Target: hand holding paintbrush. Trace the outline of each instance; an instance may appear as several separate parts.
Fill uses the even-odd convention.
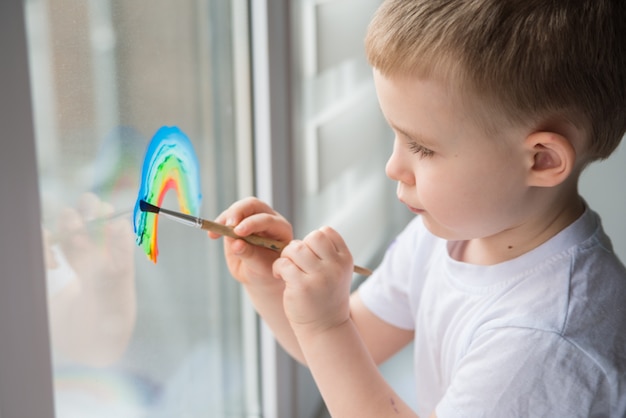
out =
[[[170,210],[153,205],[143,200],[140,200],[140,210],[146,212],[150,212],[163,215],[178,222],[194,227],[209,231],[219,235],[226,236],[237,239],[241,239],[251,244],[269,249],[280,253],[287,244],[279,241],[257,235],[240,236],[234,232],[233,227],[214,222],[182,213]],[[371,275],[371,270],[354,265],[354,273],[365,275]]]

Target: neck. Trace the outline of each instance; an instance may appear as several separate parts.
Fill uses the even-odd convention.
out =
[[[535,212],[532,217],[513,227],[493,236],[468,240],[460,256],[460,260],[471,264],[488,265],[497,264],[520,256],[536,248],[556,235],[575,221],[583,214],[585,207],[582,199],[576,192],[567,197],[563,196],[554,200],[541,211]]]

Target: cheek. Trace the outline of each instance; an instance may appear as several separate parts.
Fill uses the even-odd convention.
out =
[[[445,224],[452,226],[457,226],[464,223],[470,219],[480,204],[480,199],[473,190],[468,189],[465,179],[451,178],[447,178],[438,186],[431,183],[423,188],[422,202],[429,213],[434,218]]]
[[[477,173],[465,169],[457,165],[440,166],[435,170],[423,170],[417,178],[417,187],[422,203],[434,207],[455,206],[464,202],[473,201],[482,194],[481,180],[477,177]]]
[[[468,168],[451,167],[439,173],[425,174],[419,179],[418,190],[420,201],[433,219],[452,228],[461,228],[470,224],[476,224],[497,216],[501,200],[509,198],[507,188],[503,186],[494,174],[474,167]]]

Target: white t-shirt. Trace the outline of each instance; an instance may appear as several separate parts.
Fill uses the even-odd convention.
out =
[[[614,254],[596,213],[588,209],[583,216],[548,242],[518,258],[492,266],[473,265],[457,261],[449,256],[461,242],[448,242],[432,235],[418,218],[411,222],[392,244],[379,268],[359,289],[360,296],[367,307],[380,318],[400,328],[415,330],[414,363],[417,387],[417,414],[427,418],[434,409],[439,418],[462,417],[626,417],[626,270]]]

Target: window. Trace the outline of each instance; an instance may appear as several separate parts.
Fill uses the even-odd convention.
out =
[[[159,258],[154,266],[135,244],[130,221],[138,189],[143,158],[148,142],[162,126],[177,127],[192,141],[200,163],[203,198],[201,216],[211,219],[243,193],[250,176],[239,156],[244,154],[250,127],[244,123],[249,105],[247,63],[234,63],[241,57],[240,46],[248,54],[246,2],[195,0],[170,1],[26,0],[25,8],[35,124],[37,160],[45,246],[56,417],[160,417],[253,416],[260,413],[255,320],[242,300],[239,286],[230,278],[223,262],[221,243],[209,240],[204,233],[161,219],[159,223]],[[179,209],[173,193],[169,193],[162,206]],[[236,84],[243,78],[244,89]]]
[[[220,242],[209,241],[203,234],[161,218],[159,225],[159,260],[155,267],[134,244],[127,222],[113,239],[106,227],[125,223],[136,197],[141,162],[147,142],[163,126],[176,126],[191,139],[200,160],[204,196],[201,215],[210,219],[236,199],[254,192],[293,220],[297,237],[326,223],[344,234],[358,264],[374,267],[388,241],[405,222],[407,213],[394,201],[392,183],[384,178],[384,164],[391,147],[391,134],[378,111],[369,69],[362,54],[362,35],[378,0],[292,0],[264,1],[228,0],[135,1],[87,0],[7,0],[2,3],[0,41],[11,58],[1,61],[0,80],[6,95],[0,95],[2,125],[8,138],[0,174],[2,228],[0,262],[8,279],[0,281],[0,403],[2,415],[47,417],[224,416],[312,417],[319,408],[319,400],[308,373],[286,358],[263,327],[258,333],[256,317],[224,267]],[[72,228],[112,214],[121,216],[87,224],[88,235],[68,235]],[[176,209],[177,201],[170,194],[163,205]],[[92,285],[91,299],[84,297],[85,279]],[[44,277],[43,248],[48,255],[48,276]],[[254,125],[254,164],[250,137]],[[50,339],[44,323],[50,318]]]

